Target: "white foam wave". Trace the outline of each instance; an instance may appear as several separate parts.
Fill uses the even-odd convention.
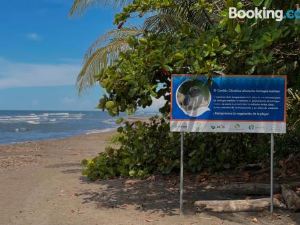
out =
[[[51,116],[68,116],[71,114],[69,113],[43,113],[48,115]]]
[[[0,116],[0,123],[18,123],[23,122],[31,124],[51,123],[57,122],[65,120],[81,120],[85,115],[86,114],[78,113],[64,113],[66,112],[58,113],[52,113],[48,113],[36,114],[32,113],[27,115],[20,115],[10,116],[6,115],[4,116]]]
[[[102,133],[114,131],[117,129],[115,128],[108,128],[104,129],[97,129],[91,130],[85,133],[87,134],[85,135],[94,134]]]
[[[16,128],[15,131],[16,133],[21,132],[26,132],[27,130],[28,129],[22,127],[20,128]]]
[[[3,121],[8,121],[13,117],[9,116],[0,116],[0,122]]]
[[[116,120],[114,119],[108,119],[103,121],[102,122],[109,125],[115,125],[116,124]]]
[[[33,124],[36,125],[41,123],[38,121],[25,121],[29,124]]]

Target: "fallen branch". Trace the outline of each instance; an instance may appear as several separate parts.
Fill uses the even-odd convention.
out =
[[[238,200],[216,200],[196,201],[194,204],[196,208],[197,211],[202,211],[221,212],[245,212],[249,211],[253,212],[262,211],[270,207],[270,198],[262,198],[260,199]],[[278,199],[274,198],[274,206],[278,208],[285,208],[285,205],[281,203]]]

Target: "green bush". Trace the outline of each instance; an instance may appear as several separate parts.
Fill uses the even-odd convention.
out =
[[[278,158],[283,158],[290,154],[296,154],[300,152],[300,134],[299,136],[300,130],[300,92],[297,90],[289,89],[288,92],[289,93],[287,105],[287,114],[288,112],[287,125],[288,129],[286,135],[278,135],[276,146],[277,149],[276,152]]]
[[[101,153],[92,160],[83,160],[83,174],[87,176],[91,180],[112,178],[120,176],[125,177],[136,177],[143,178],[155,173],[166,174],[178,171],[180,166],[180,133],[169,133],[169,124],[167,120],[162,118],[154,117],[148,123],[144,122],[135,122],[133,123],[125,122],[124,126],[118,129],[118,133],[112,140],[113,144],[117,144],[118,147],[107,147],[105,152]],[[185,170],[191,172],[196,172],[204,170],[208,170],[212,172],[221,171],[225,169],[233,169],[243,164],[258,162],[268,160],[269,150],[269,135],[253,134],[234,134],[186,133],[184,137],[184,158]],[[279,146],[287,137],[279,139]],[[300,143],[298,138],[295,143],[290,143],[291,146]]]
[[[116,147],[107,147],[105,152],[101,153],[96,157],[90,160],[82,160],[83,174],[87,176],[91,180],[112,178],[120,176],[125,177],[135,177],[144,178],[154,173],[167,174],[178,171],[180,166],[180,134],[170,132],[170,125],[167,119],[156,117],[152,117],[149,122],[124,122],[123,126],[118,128],[118,133],[113,137],[112,142]],[[185,170],[191,172],[196,172],[206,170],[213,172],[221,171],[225,169],[233,169],[243,164],[254,163],[268,161],[270,150],[270,135],[266,134],[225,134],[203,133],[186,133],[184,136],[184,162]],[[287,157],[290,154],[296,154],[300,152],[300,121],[299,117],[300,113],[300,95],[298,91],[292,91],[290,88],[289,93],[287,113],[288,113],[287,134],[283,135],[276,135],[276,149],[275,156],[277,160]]]
[[[138,177],[143,178],[155,172],[166,174],[179,168],[178,152],[179,140],[178,134],[169,132],[169,126],[164,119],[153,118],[150,123],[135,122],[133,123],[125,122],[123,127],[118,128],[118,134],[114,136],[112,142],[119,145],[119,148],[107,147],[105,152],[91,160],[84,160],[82,164],[84,167],[83,174],[93,180],[99,178],[104,179],[118,176],[129,177]]]

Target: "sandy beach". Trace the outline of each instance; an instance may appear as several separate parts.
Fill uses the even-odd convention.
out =
[[[268,212],[256,213],[220,214],[200,213],[196,215],[190,207],[195,194],[201,194],[200,188],[188,186],[186,192],[186,216],[178,216],[178,183],[169,183],[165,178],[153,179],[148,179],[144,181],[124,179],[118,179],[106,181],[88,182],[81,174],[80,161],[84,158],[89,158],[104,150],[106,145],[113,132],[77,136],[60,140],[53,140],[23,143],[11,145],[0,145],[0,225],[128,225],[157,224],[174,225],[185,224],[189,225],[206,224],[300,224],[299,214],[283,211],[276,212],[272,218]]]

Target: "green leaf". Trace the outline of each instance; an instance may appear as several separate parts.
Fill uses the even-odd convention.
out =
[[[124,120],[125,119],[121,117],[116,120],[116,124],[121,124]]]
[[[242,2],[238,2],[237,5],[238,10],[239,9],[243,8],[244,4]]]
[[[172,67],[171,67],[168,65],[163,65],[163,67],[162,68],[169,72],[172,72],[173,71]]]
[[[264,5],[267,9],[268,8],[271,6],[273,0],[265,0]]]
[[[140,43],[146,45],[148,43],[146,38],[140,38],[139,41]]]
[[[184,59],[184,54],[180,53],[176,53],[173,57],[174,60],[176,61]]]
[[[129,172],[129,176],[132,177],[134,177],[136,175],[136,171],[134,170],[130,170]]]
[[[253,0],[254,5],[257,6],[261,6],[264,1],[265,0]]]
[[[232,52],[228,50],[224,50],[223,53],[225,55],[231,55],[232,53]]]
[[[236,33],[240,34],[241,32],[241,28],[240,24],[237,24],[235,28]]]
[[[218,48],[220,46],[220,42],[218,38],[214,38],[212,44],[213,49],[214,48]]]
[[[115,107],[115,103],[112,101],[107,101],[105,105],[105,106],[107,109],[111,109]]]

